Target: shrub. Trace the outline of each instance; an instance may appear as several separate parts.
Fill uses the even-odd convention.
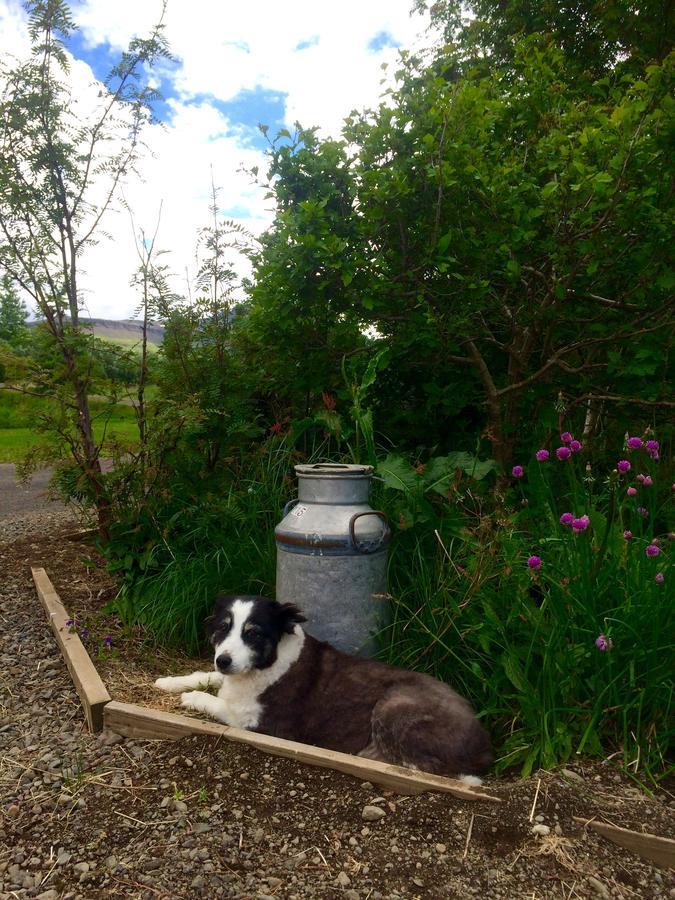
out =
[[[471,511],[469,536],[457,533],[447,543],[438,529],[419,529],[403,554],[394,543],[390,589],[394,597],[395,617],[384,654],[389,661],[430,671],[469,695],[493,730],[499,752],[498,771],[518,763],[524,772],[564,763],[578,753],[600,754],[620,748],[625,766],[642,767],[654,778],[664,771],[672,734],[670,723],[673,695],[673,615],[667,592],[672,576],[672,534],[667,535],[665,502],[670,486],[659,485],[657,451],[649,437],[618,455],[631,465],[596,473],[582,452],[543,455],[514,472],[510,506],[488,518],[479,506]],[[471,495],[471,485],[455,485],[454,501]]]

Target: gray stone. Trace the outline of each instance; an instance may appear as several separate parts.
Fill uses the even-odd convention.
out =
[[[365,805],[362,811],[362,818],[366,821],[376,821],[382,818],[386,815],[385,810],[380,807],[369,805]]]

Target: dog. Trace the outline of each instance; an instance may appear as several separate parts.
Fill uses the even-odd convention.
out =
[[[468,784],[481,784],[479,777],[487,771],[493,758],[489,739],[468,702],[446,685],[425,674],[399,669],[380,662],[348,655],[306,633],[301,626],[306,619],[295,605],[257,596],[220,595],[207,625],[214,648],[214,671],[157,679],[154,686],[169,693],[181,693],[182,707],[209,715],[223,724],[437,774],[463,778]],[[205,691],[217,687],[217,695]]]

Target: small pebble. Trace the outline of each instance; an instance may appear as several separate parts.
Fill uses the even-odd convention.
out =
[[[385,810],[380,807],[369,805],[363,807],[362,818],[366,821],[376,821],[382,818],[386,815]]]

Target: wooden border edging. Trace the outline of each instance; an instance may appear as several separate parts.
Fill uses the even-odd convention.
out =
[[[136,738],[177,740],[190,734],[206,734],[249,745],[266,753],[291,759],[301,763],[337,770],[379,784],[402,794],[416,794],[427,790],[444,792],[465,800],[482,800],[500,803],[501,799],[466,785],[456,780],[367,759],[212,722],[205,721],[178,714],[111,700],[104,708],[104,726],[125,736]]]
[[[39,599],[45,611],[70,673],[84,710],[90,732],[102,731],[103,724],[103,711],[105,706],[111,699],[105,686],[78,635],[70,630],[70,626],[66,624],[70,618],[44,569],[32,566],[31,571]]]
[[[662,866],[675,869],[675,840],[644,832],[638,832],[595,820],[574,816],[574,821],[591,829],[622,847],[633,851],[643,857]]]

